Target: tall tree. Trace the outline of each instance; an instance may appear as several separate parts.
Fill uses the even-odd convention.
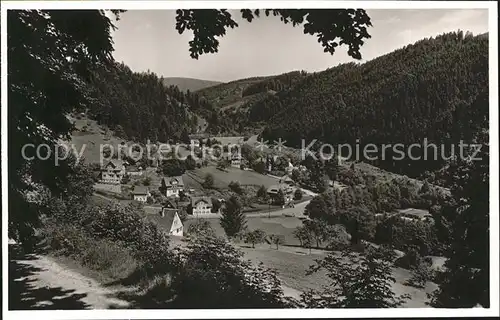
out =
[[[229,243],[222,239],[213,237],[194,238],[188,243],[186,248],[180,249],[179,263],[177,267],[178,272],[171,285],[176,295],[171,307],[178,308],[278,308],[291,307],[284,296],[280,281],[275,270],[266,268],[261,264],[256,266],[251,261],[243,259],[243,253],[235,248]]]
[[[42,160],[47,154],[29,160],[21,154],[22,147],[33,143],[36,147],[45,143],[53,150],[59,138],[68,138],[73,127],[65,115],[77,108],[88,106],[88,101],[82,79],[88,78],[88,70],[96,63],[108,63],[112,60],[111,53],[113,49],[110,32],[115,27],[102,10],[9,10],[7,14],[8,82],[8,107],[9,119],[8,123],[9,227],[9,236],[23,243],[33,235],[33,228],[39,225],[40,208],[27,198],[28,193],[46,185],[55,194],[61,192],[53,182],[57,181],[57,177],[63,175],[54,164],[53,155],[46,160]],[[116,15],[120,11],[112,10]]]
[[[399,297],[393,292],[391,287],[395,280],[392,276],[392,271],[391,264],[370,254],[366,255],[361,255],[351,252],[345,251],[339,256],[336,252],[329,253],[323,260],[316,260],[316,265],[311,266],[307,274],[311,274],[322,270],[326,271],[330,281],[321,292],[312,290],[302,294],[302,298],[307,307],[315,308],[393,308],[401,306],[409,297],[405,295]]]
[[[448,259],[445,263],[446,270],[438,277],[439,288],[432,296],[431,305],[436,307],[455,308],[468,308],[480,305],[486,308],[490,307],[490,302],[489,233],[489,152],[488,131],[480,131],[477,138],[477,143],[483,145],[475,160],[468,158],[459,160],[458,164],[453,164],[450,169],[451,175],[452,194],[455,200],[454,210],[448,210],[451,215],[447,217],[451,223],[451,245],[446,255]]]
[[[242,205],[240,201],[236,196],[231,196],[226,202],[224,207],[222,211],[222,215],[220,219],[220,223],[226,234],[230,238],[242,233],[246,229],[247,225],[246,217],[242,211]]]
[[[72,127],[65,115],[75,108],[98,106],[93,109],[107,105],[97,86],[87,86],[100,78],[100,84],[106,83],[99,74],[90,75],[89,71],[111,68],[113,46],[110,33],[114,26],[103,10],[10,10],[7,14],[8,41],[9,119],[8,169],[9,175],[9,236],[22,241],[33,236],[33,228],[39,224],[39,208],[26,198],[26,194],[39,186],[48,185],[58,173],[47,161],[36,159],[28,161],[21,156],[21,149],[24,145],[47,143],[52,146],[61,138],[69,138]],[[266,15],[280,16],[284,23],[303,24],[305,33],[318,36],[326,52],[333,53],[338,46],[344,44],[349,46],[348,54],[357,59],[361,58],[359,51],[364,39],[369,38],[367,27],[371,26],[370,19],[363,9],[331,10],[326,14],[324,10],[265,10]],[[191,55],[195,59],[202,53],[216,52],[219,44],[215,38],[224,35],[227,27],[233,28],[237,26],[226,9],[214,10],[177,10],[176,28],[181,34],[186,30],[193,30],[194,38],[189,44]],[[135,109],[130,107],[123,109],[116,107],[103,115],[108,122],[113,117],[121,115],[128,119],[139,119],[128,127],[121,125],[129,139],[135,139],[134,131],[151,128],[151,138],[167,140],[172,137],[169,120],[165,115],[145,116],[146,108]],[[240,14],[249,22],[259,15],[259,10],[242,9]],[[165,88],[156,77],[146,75],[157,88]],[[184,110],[175,117],[187,121],[193,118]],[[209,110],[206,118],[217,120],[217,113]],[[179,98],[180,104],[193,95],[187,91],[185,96]],[[161,101],[166,99],[157,99],[156,108],[161,109]],[[153,119],[158,119],[160,125],[152,126]],[[110,10],[117,16],[122,10]],[[198,110],[205,110],[201,100]],[[174,137],[186,136],[175,132]]]

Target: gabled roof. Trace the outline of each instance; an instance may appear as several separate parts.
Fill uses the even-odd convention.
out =
[[[175,209],[177,208],[175,204],[171,201],[167,199],[164,203],[162,207],[164,209]]]
[[[169,233],[171,231],[172,225],[176,216],[177,216],[177,211],[175,210],[163,210],[164,216],[160,214],[153,214],[147,215],[147,219],[157,224],[160,228]]]
[[[211,207],[212,205],[212,201],[210,197],[192,197],[191,200],[191,204],[194,208],[199,202],[203,202],[207,203],[207,205]]]
[[[237,150],[235,151],[228,151],[224,153],[224,158],[228,160],[233,160],[233,159],[237,160],[241,160],[242,158],[242,157],[241,153]]]
[[[117,168],[121,169],[124,164],[124,161],[122,160],[116,159],[112,159],[102,166],[102,168],[106,168],[110,165],[111,165],[115,168]]]
[[[133,195],[147,195],[149,190],[149,188],[145,186],[135,186],[133,191],[132,192]]]
[[[175,185],[178,185],[182,186],[184,185],[182,176],[175,176],[173,177],[163,177],[162,182],[162,184],[166,186],[167,187]]]
[[[292,189],[289,185],[285,184],[277,184],[279,185],[274,185],[270,186],[267,190],[268,193],[278,193],[280,189],[281,190],[285,193],[289,193],[293,190]]]
[[[289,175],[285,175],[280,178],[280,182],[286,183],[284,182],[293,182],[295,181],[288,176]]]

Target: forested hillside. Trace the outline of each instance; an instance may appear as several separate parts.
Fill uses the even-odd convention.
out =
[[[111,67],[100,66],[92,71],[92,75],[87,87],[93,102],[90,106],[89,114],[102,124],[109,126],[118,136],[132,140],[143,141],[147,139],[154,141],[185,140],[188,133],[193,133],[207,128],[202,127],[205,117],[216,122],[216,115],[211,107],[204,98],[199,98],[197,94],[181,91],[178,87],[172,86],[166,87],[162,78],[153,73],[133,73],[125,64],[116,64]]]
[[[456,32],[429,39],[425,39],[363,64],[348,63],[304,78],[301,83],[286,91],[281,92],[253,104],[246,115],[249,125],[259,122],[268,123],[263,135],[268,140],[282,138],[292,145],[300,146],[301,139],[308,141],[315,139],[334,144],[341,143],[355,143],[358,138],[361,146],[371,143],[379,144],[402,144],[422,143],[424,138],[439,145],[444,143],[448,149],[451,143],[458,144],[460,139],[471,142],[480,128],[487,128],[488,120],[488,38],[482,35],[478,37],[468,33]],[[423,161],[395,161],[390,160],[373,163],[388,169],[412,175],[439,168],[443,165],[442,159]],[[414,148],[412,152],[415,157],[422,154],[422,149]],[[430,148],[428,159],[434,158]],[[392,157],[388,148],[386,158]]]
[[[260,132],[262,129],[262,124],[249,122],[248,113],[252,106],[268,99],[276,94],[286,90],[290,90],[293,86],[309,75],[304,71],[293,71],[287,73],[271,76],[247,78],[217,85],[197,91],[196,93],[204,97],[208,103],[212,105],[214,110],[218,110],[218,117],[215,121],[211,121],[212,125],[209,130],[215,132],[230,134],[244,134]]]
[[[185,92],[190,91],[195,91],[220,84],[221,82],[216,81],[196,79],[192,78],[178,77],[163,77],[163,83],[167,86],[177,86],[180,90]]]
[[[438,145],[438,153],[443,143],[445,155],[450,156],[451,143],[458,145],[460,140],[471,142],[479,128],[487,128],[488,110],[488,39],[486,35],[476,36],[460,31],[422,40],[363,64],[348,63],[317,73],[309,74],[300,70],[276,76],[244,79],[207,88],[194,92],[185,92],[174,86],[165,87],[163,79],[151,73],[134,73],[123,64],[112,70],[99,69],[95,72],[91,90],[96,102],[90,111],[97,119],[129,138],[158,140],[179,139],[189,133],[204,131],[211,133],[241,134],[262,131],[266,140],[283,139],[290,145],[300,146],[303,138],[308,143],[314,139],[333,144],[349,143],[355,145],[358,140],[361,148],[368,143],[381,144],[404,144],[423,143],[423,139]],[[412,159],[392,161],[391,149],[385,150],[385,160],[370,161],[375,165],[389,170],[414,176],[440,169],[447,162],[439,155],[436,161],[432,148],[427,151],[427,160],[416,161]],[[412,148],[412,157],[419,157],[425,151],[421,148]]]

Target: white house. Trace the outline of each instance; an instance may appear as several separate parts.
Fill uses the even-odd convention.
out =
[[[210,197],[192,197],[191,201],[192,211],[193,216],[197,216],[210,214],[212,209],[212,202]]]
[[[100,176],[103,183],[116,184],[120,184],[121,181],[126,172],[124,164],[122,160],[113,159],[101,167],[101,172]]]
[[[183,237],[183,224],[178,214],[177,209],[166,208],[162,208],[162,211],[158,214],[154,214],[148,215],[149,219],[157,223],[157,224],[163,231],[169,235],[174,236]]]
[[[146,202],[148,197],[151,195],[148,188],[145,186],[136,186],[132,192],[132,199],[138,201],[142,202]]]
[[[161,192],[167,197],[179,197],[179,192],[184,189],[184,185],[183,181],[182,176],[176,176],[174,177],[164,177],[161,182]]]
[[[242,161],[241,152],[230,152],[230,150],[227,154],[226,158],[232,167],[234,167],[239,168],[242,163]]]

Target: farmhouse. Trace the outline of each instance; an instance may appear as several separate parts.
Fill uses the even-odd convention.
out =
[[[144,186],[136,186],[132,192],[132,199],[136,201],[145,202],[147,201],[147,199],[150,195],[150,193],[148,187]]]
[[[125,166],[122,160],[112,159],[101,167],[101,172],[100,176],[103,183],[116,184],[120,184],[121,181],[125,173]]]
[[[162,211],[158,214],[153,214],[146,216],[151,220],[155,222],[159,227],[165,231],[168,235],[182,237],[183,235],[183,224],[180,218],[176,209],[162,208]]]
[[[292,201],[293,197],[293,193],[294,189],[290,186],[288,184],[280,183],[282,184],[270,186],[267,190],[269,197],[275,201],[278,200],[277,197],[279,193],[280,189],[283,192],[285,203]]]
[[[238,152],[231,152],[230,154],[229,152],[227,158],[230,163],[231,166],[239,168],[242,163],[242,158],[240,153]]]
[[[210,197],[192,197],[191,202],[192,212],[193,216],[197,216],[210,214],[212,209],[212,202]]]
[[[280,183],[285,184],[289,186],[293,186],[295,184],[294,180],[289,177],[288,175],[285,175],[281,177],[279,181]]]
[[[160,188],[162,193],[167,197],[179,197],[179,192],[184,189],[184,185],[183,181],[182,176],[175,176],[173,177],[164,177],[161,182],[161,186]]]

